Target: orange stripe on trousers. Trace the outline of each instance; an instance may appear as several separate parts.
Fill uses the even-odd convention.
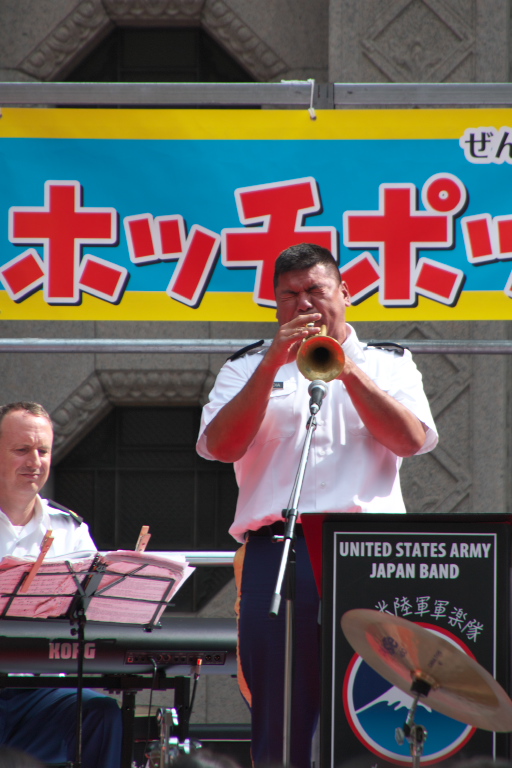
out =
[[[234,606],[237,619],[239,618],[240,606],[240,602],[242,594],[242,576],[246,550],[246,544],[244,544],[236,551],[233,562],[237,594],[237,598]],[[243,673],[239,647],[240,637],[238,634],[237,659],[237,675],[239,687],[242,695],[250,707],[252,704],[252,695]]]

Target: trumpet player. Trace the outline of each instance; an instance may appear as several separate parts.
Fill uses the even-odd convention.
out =
[[[344,363],[335,372],[318,416],[300,499],[300,510],[311,512],[397,513],[405,511],[399,480],[401,459],[433,450],[437,442],[437,434],[419,373],[408,351],[367,346],[358,340],[355,330],[346,321],[346,310],[352,299],[331,252],[317,245],[305,243],[285,249],[276,260],[274,283],[279,328],[270,346],[235,354],[221,370],[203,412],[197,451],[205,458],[234,463],[239,492],[235,519],[229,531],[241,545],[235,556],[235,572],[239,594],[239,679],[241,690],[252,711],[252,756],[256,766],[283,760],[283,712],[284,618],[269,619],[268,610],[279,566],[281,545],[272,543],[272,536],[284,532],[282,512],[287,506],[302,451],[309,412],[309,382],[298,369],[297,356],[303,341],[320,333],[322,325],[339,346]],[[319,599],[299,519],[296,529],[295,670],[293,683],[291,763],[295,768],[311,768],[311,741],[318,721],[320,694],[319,630],[318,625]]]

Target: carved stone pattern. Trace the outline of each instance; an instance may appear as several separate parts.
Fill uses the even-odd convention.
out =
[[[445,0],[396,0],[388,2],[360,43],[367,57],[393,82],[442,82],[448,79],[450,75],[471,53],[475,47],[475,37],[465,20],[454,12]]]
[[[42,81],[56,79],[60,71],[64,69],[66,64],[93,38],[97,36],[110,22],[106,14],[101,0],[83,0],[19,65],[20,69],[27,74],[31,75]]]
[[[205,4],[205,0],[102,0],[84,0],[18,65],[21,71],[42,81],[58,79],[59,75],[86,45],[108,27],[115,23],[132,22],[159,24],[184,22],[188,24],[194,21],[200,24],[258,80],[265,81],[278,79],[288,68],[287,64],[260,38],[245,23],[223,0],[213,0]]]
[[[466,511],[472,484],[471,476],[467,468],[470,464],[467,457],[460,456],[460,444],[466,443],[462,439],[457,447],[456,456],[450,450],[449,439],[444,439],[432,453],[405,462],[402,472],[402,483],[407,506],[411,511],[424,513]],[[467,406],[465,400],[471,384],[471,365],[469,357],[457,355],[427,355],[424,377],[424,385],[434,419],[438,422],[456,408],[465,410]],[[393,329],[390,333],[390,338],[431,339],[439,339],[440,336],[435,326],[429,323]],[[469,424],[469,416],[456,422]]]
[[[154,404],[199,403],[203,400],[205,385],[209,386],[213,379],[207,376],[207,372],[200,370],[165,371],[160,370],[146,371],[99,371],[98,377],[109,401],[116,404]]]
[[[261,81],[275,80],[288,69],[288,65],[260,38],[245,23],[229,6],[224,0],[207,0],[203,13],[202,23],[215,39],[252,73],[254,77]]]
[[[55,429],[53,457],[58,460],[79,441],[81,437],[115,405],[130,405],[153,404],[159,405],[204,404],[213,385],[214,377],[209,371],[171,371],[151,370],[145,371],[118,370],[95,372],[79,387],[51,414]]]
[[[80,436],[92,421],[96,420],[109,410],[109,401],[98,377],[95,372],[79,387],[51,414],[54,425],[54,458],[58,460],[65,452],[67,447],[75,444]]]
[[[103,0],[104,7],[110,18],[115,22],[126,21],[144,21],[159,22],[200,20],[202,10],[205,0]]]

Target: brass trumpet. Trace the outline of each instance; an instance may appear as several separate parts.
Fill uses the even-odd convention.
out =
[[[316,335],[303,340],[299,348],[297,356],[297,365],[304,377],[311,381],[320,380],[328,382],[338,377],[343,370],[345,362],[345,355],[339,342],[332,337],[328,336],[326,326],[322,325],[320,333]]]

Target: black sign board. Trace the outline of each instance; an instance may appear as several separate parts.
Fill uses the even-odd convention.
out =
[[[511,517],[503,515],[472,516],[452,515],[365,515],[310,515],[305,529],[313,561],[321,555],[313,543],[323,538],[322,632],[323,636],[323,682],[321,728],[321,766],[336,768],[354,762],[359,766],[411,765],[410,744],[399,745],[395,738],[395,729],[403,726],[412,698],[388,683],[354,652],[340,629],[341,618],[347,610],[358,608],[372,609],[404,618],[427,627],[475,658],[509,693],[510,689],[509,660],[510,553]],[[426,766],[457,756],[485,755],[499,757],[509,757],[509,736],[473,728],[436,712],[428,707],[428,697],[418,705],[415,721],[427,729],[428,735],[421,763]],[[318,525],[322,530],[323,537],[318,537]],[[309,535],[316,525],[316,535]]]

